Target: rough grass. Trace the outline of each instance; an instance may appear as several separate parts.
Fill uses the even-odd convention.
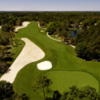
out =
[[[20,38],[26,37],[28,38],[41,48],[45,53],[46,55],[43,59],[34,63],[29,64],[22,69],[18,74],[13,84],[14,88],[15,91],[19,93],[26,93],[31,99],[32,100],[43,100],[42,95],[37,94],[33,92],[32,87],[36,79],[40,74],[55,71],[55,72],[60,71],[67,71],[71,72],[73,71],[84,72],[88,73],[92,77],[93,75],[93,78],[87,78],[89,79],[86,81],[86,85],[90,85],[93,86],[97,89],[99,90],[99,86],[97,86],[97,83],[95,83],[98,81],[100,85],[100,64],[99,62],[87,61],[81,59],[76,57],[76,55],[73,48],[70,46],[65,45],[64,43],[60,43],[56,41],[52,40],[51,39],[47,37],[45,32],[39,32],[42,30],[38,28],[37,22],[31,22],[31,24],[29,24],[27,28],[22,29],[21,28],[17,34]],[[37,63],[38,63],[45,60],[48,60],[52,62],[53,68],[51,70],[45,71],[39,71],[37,68]],[[79,87],[80,86],[83,86],[78,82],[76,77],[73,77],[71,80],[73,81],[74,79],[75,83],[73,82],[72,86],[73,85],[76,85],[76,82]],[[65,77],[61,80],[66,80],[67,77],[69,77],[69,76],[66,76],[65,73],[61,73],[63,77],[65,75],[66,77]],[[65,91],[65,89],[61,88],[60,87],[60,92]],[[63,83],[66,84],[66,87],[69,88],[69,85],[67,85],[66,81]],[[84,78],[84,75],[81,75],[80,77],[81,79]],[[57,80],[58,82],[59,78],[57,75]],[[58,86],[59,88],[61,84],[58,84]],[[89,84],[88,80],[89,82],[90,80],[91,84]],[[56,84],[53,84],[53,86],[56,86]],[[95,80],[96,79],[97,79],[97,81]],[[88,74],[87,76],[89,76]],[[52,78],[53,80],[53,77]],[[52,87],[51,88],[52,90]],[[95,79],[94,78],[95,77]]]

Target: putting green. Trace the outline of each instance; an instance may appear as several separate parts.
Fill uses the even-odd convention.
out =
[[[51,90],[59,90],[62,94],[64,91],[68,91],[70,86],[76,85],[74,86],[81,88],[79,87],[89,86],[93,87],[98,91],[99,86],[98,82],[94,77],[89,74],[84,72],[70,71],[52,71],[45,74],[51,79],[53,83],[50,87]]]

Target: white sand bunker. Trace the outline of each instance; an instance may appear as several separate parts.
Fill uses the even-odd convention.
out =
[[[0,26],[0,30],[2,27],[3,26]]]
[[[37,64],[37,68],[40,70],[48,70],[52,68],[52,65],[50,61],[45,61]]]
[[[22,26],[17,27],[14,31],[15,32],[17,32],[19,29],[27,27],[27,25],[31,22],[24,22],[23,21]]]
[[[41,30],[41,32],[44,32],[44,30]]]
[[[42,59],[45,55],[45,53],[36,45],[28,39],[26,38],[22,38],[22,39],[25,43],[25,45],[23,49],[19,55],[9,69],[9,71],[2,76],[0,80],[6,80],[8,82],[13,83],[14,80],[16,76],[19,71],[20,70],[26,65],[32,62],[38,61],[38,60]]]

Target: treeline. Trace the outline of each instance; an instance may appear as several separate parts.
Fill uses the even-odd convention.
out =
[[[70,27],[77,27],[77,25],[83,23],[82,27],[97,23],[99,23],[100,21],[100,13],[98,12],[0,12],[0,25],[6,24],[7,23],[14,26],[19,25],[21,25],[22,22],[27,20],[32,21],[32,20],[39,21],[41,25],[41,26],[45,26],[46,27],[49,22],[56,22],[54,21],[67,22],[65,23],[69,24]],[[75,24],[71,26],[70,26],[71,24]]]
[[[11,48],[15,39],[15,35],[13,31],[14,27],[12,25],[4,24],[3,24],[1,29],[0,32],[0,73],[1,75],[7,71],[10,65],[10,62],[14,59],[12,57]]]

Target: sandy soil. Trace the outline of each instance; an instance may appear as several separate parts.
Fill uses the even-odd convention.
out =
[[[41,30],[41,32],[44,32],[44,30]]]
[[[32,62],[33,62],[37,61],[41,59],[45,56],[45,53],[36,45],[28,39],[26,38],[22,38],[22,39],[25,43],[25,45],[23,49],[17,58],[14,62],[9,69],[9,71],[2,76],[0,80],[5,80],[11,83],[13,83],[14,80],[18,72],[26,65]]]
[[[42,62],[41,62],[37,64],[37,68],[40,70],[48,70],[52,68],[52,65],[50,61],[44,61]]]
[[[27,27],[27,25],[31,22],[24,22],[23,21],[22,26],[17,27],[14,31],[15,32],[17,32],[19,29]]]

